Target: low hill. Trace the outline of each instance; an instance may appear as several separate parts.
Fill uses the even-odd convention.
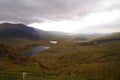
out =
[[[105,34],[100,36],[98,36],[91,38],[92,39],[85,42],[80,43],[76,43],[76,44],[85,45],[94,45],[102,43],[110,42],[115,41],[119,41],[120,39],[120,32],[116,32],[116,33]],[[89,38],[88,37],[88,39],[89,39]]]
[[[118,32],[114,33],[106,34],[102,36],[95,39],[94,41],[103,42],[113,41],[120,40],[120,32]]]

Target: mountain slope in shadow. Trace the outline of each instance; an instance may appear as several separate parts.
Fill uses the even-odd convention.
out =
[[[23,24],[15,24],[7,23],[4,23],[0,24],[0,38],[4,38],[13,37],[19,37],[32,39],[36,39],[40,38],[40,34],[44,33],[44,31],[35,29],[36,28],[29,27]]]

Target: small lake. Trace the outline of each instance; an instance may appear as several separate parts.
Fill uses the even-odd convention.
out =
[[[51,47],[43,46],[36,46],[38,47],[34,47],[32,50],[28,51],[24,51],[23,54],[29,55],[36,54],[42,51],[49,49]]]

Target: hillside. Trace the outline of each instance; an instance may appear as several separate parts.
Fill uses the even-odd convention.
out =
[[[120,39],[120,32],[115,32],[117,33],[103,34],[95,36],[87,36],[89,37],[82,36],[75,38],[76,42],[77,40],[76,45],[94,45],[104,43],[116,41],[119,41]]]
[[[45,31],[31,27],[27,26],[23,24],[19,24],[5,23],[1,23],[0,26],[0,39],[3,38],[12,38],[10,37],[16,38],[20,38],[35,39],[47,39],[45,38],[49,39],[53,38],[57,38],[65,36],[69,36],[68,35],[67,33],[58,32],[50,31],[52,32],[46,31]]]
[[[61,40],[61,42],[55,45],[49,45],[50,47],[50,49],[39,53],[40,54],[35,54],[31,56],[33,62],[28,63],[24,64],[14,64],[13,62],[2,59],[2,61],[0,58],[0,62],[1,66],[0,67],[2,75],[0,75],[0,78],[4,80],[15,80],[22,77],[21,74],[23,72],[27,72],[27,78],[30,80],[34,80],[32,79],[39,80],[39,79],[46,80],[62,80],[60,79],[67,80],[69,79],[74,80],[82,80],[80,79],[87,80],[118,80],[120,79],[119,75],[120,77],[120,41],[114,41],[100,44],[96,45],[92,45],[82,46],[78,45],[74,46],[74,40],[73,42],[71,41],[68,42],[68,40],[64,41]],[[15,69],[12,68],[14,67]]]
[[[115,32],[117,33],[113,33],[102,35],[104,36],[99,37],[92,41],[103,42],[108,42],[113,41],[120,40],[120,32]]]
[[[31,39],[35,39],[39,38],[39,35],[38,34],[40,33],[36,32],[37,31],[33,28],[25,26],[27,25],[19,24],[15,24],[7,23],[4,23],[0,24],[0,38],[5,38],[12,37],[16,38],[14,37],[22,37]]]
[[[119,37],[120,39],[120,35],[119,33],[115,33],[103,35],[93,34],[95,35],[88,35],[90,34],[84,35],[69,35],[65,33],[57,32],[52,32],[42,31],[34,28],[28,27],[22,24],[16,24],[4,23],[0,25],[0,75],[0,79],[3,80],[21,80],[22,78],[22,73],[25,72],[27,73],[27,79],[30,80],[120,80],[120,42]],[[27,50],[28,51],[33,49],[37,46],[45,46],[50,47],[50,48],[44,51],[28,56],[20,53]],[[55,44],[50,43],[50,40],[55,40],[59,42]],[[97,45],[96,43],[92,42],[97,42]],[[82,40],[83,42],[80,41]]]

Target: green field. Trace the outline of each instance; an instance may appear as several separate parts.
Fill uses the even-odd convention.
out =
[[[18,38],[15,39],[4,39],[0,41],[1,44],[6,46],[7,47],[3,49],[3,46],[0,46],[2,51],[7,54],[3,55],[1,55],[0,60],[0,80],[22,80],[22,72],[26,72],[27,74],[27,80],[120,80],[120,41],[114,41],[102,43],[100,44],[83,46],[75,44],[77,43],[81,44],[81,41],[72,38],[58,39],[57,38],[58,44],[51,44],[49,43],[49,39],[45,40],[33,40]],[[29,50],[36,46],[37,45],[43,45],[48,46],[51,48],[48,50],[46,50],[34,55],[30,56],[20,55],[20,53],[24,50]],[[10,56],[11,54],[12,56],[12,57]]]

